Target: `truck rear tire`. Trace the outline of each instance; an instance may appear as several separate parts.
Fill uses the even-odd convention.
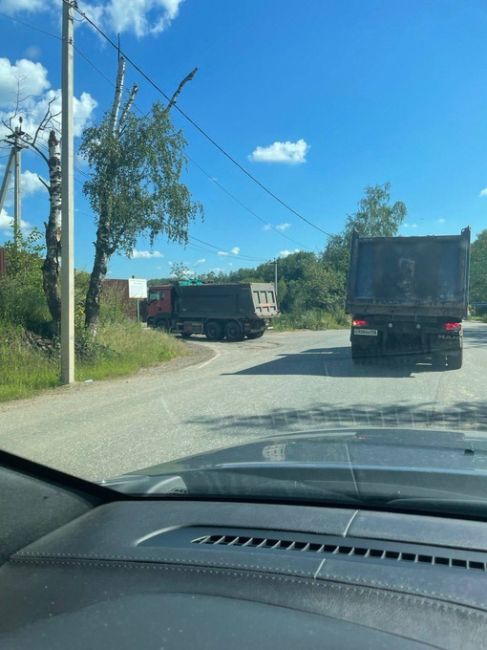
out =
[[[238,321],[229,321],[226,325],[225,330],[225,334],[228,341],[233,342],[241,341],[244,337],[244,333],[243,328]]]
[[[463,350],[462,349],[447,353],[447,370],[457,370],[462,367],[463,357]]]
[[[168,320],[164,318],[153,321],[153,326],[164,331],[165,332],[170,332],[170,324]]]
[[[223,328],[221,323],[217,321],[209,321],[205,326],[205,334],[208,340],[213,341],[217,341],[223,339]]]
[[[255,339],[259,338],[263,336],[265,330],[260,331],[262,332],[257,332],[251,333],[247,335],[248,339]]]

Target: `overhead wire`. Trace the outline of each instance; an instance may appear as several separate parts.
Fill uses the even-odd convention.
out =
[[[222,191],[241,207],[258,220],[282,237],[303,248],[307,248],[305,246],[277,229],[277,228],[261,217],[253,210],[247,206],[214,177],[201,166],[193,157],[186,153],[187,159],[202,173]],[[75,51],[106,81],[114,88],[116,84],[95,64],[91,60],[78,46],[74,46]],[[147,115],[134,101],[134,108],[142,115]]]
[[[286,239],[304,248],[301,244],[278,229],[267,221],[246,205],[213,176],[206,171],[199,163],[190,156],[186,154],[191,163],[222,191],[241,207],[274,232]],[[108,42],[123,55],[126,60],[153,86],[169,101],[169,96],[150,79],[148,75],[129,57],[124,53],[120,49],[99,27],[80,10],[76,9],[83,19],[78,22],[86,21]],[[215,142],[183,111],[175,104],[175,109],[189,121],[229,158],[268,193],[272,193],[247,171]],[[0,11],[0,15],[24,26],[30,29],[58,40],[62,40],[61,36]],[[107,76],[78,46],[74,45],[75,50],[102,78],[113,86],[115,85],[112,79]],[[89,179],[89,175],[78,167],[75,171]],[[263,261],[259,258],[252,258],[248,256],[238,256],[244,259],[245,257],[249,261]],[[278,197],[274,197],[294,213],[294,210],[285,205]],[[203,242],[215,249],[223,250],[219,247]],[[141,114],[145,113],[134,103],[135,107]],[[80,184],[84,183],[79,179],[75,179]],[[330,235],[323,230],[323,234]],[[296,216],[302,217],[296,212]],[[59,133],[59,129],[54,129]]]
[[[303,215],[278,196],[242,165],[213,138],[185,111],[178,106],[178,104],[174,104],[173,108],[230,161],[243,173],[269,195],[286,209],[308,225],[328,236],[333,236]],[[77,6],[73,7],[77,13],[83,17],[86,22],[92,26],[95,31],[115,49],[151,86],[169,102],[171,99],[167,93],[125,52],[99,26],[82,10]],[[63,0],[64,3],[70,0]]]

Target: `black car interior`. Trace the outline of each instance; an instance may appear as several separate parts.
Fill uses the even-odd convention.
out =
[[[187,496],[156,498],[132,498],[2,452],[0,458],[0,645],[1,649],[178,649],[321,648],[346,649],[487,648],[487,522],[468,519],[293,504],[191,499]]]

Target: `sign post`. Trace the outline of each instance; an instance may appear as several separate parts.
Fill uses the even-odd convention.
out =
[[[147,279],[140,279],[132,278],[128,280],[129,298],[136,299],[137,313],[137,322],[140,322],[140,299],[146,299],[148,294],[147,283]]]

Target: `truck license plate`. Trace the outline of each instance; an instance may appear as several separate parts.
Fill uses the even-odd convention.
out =
[[[369,336],[377,336],[378,334],[378,330],[374,329],[360,329],[356,328],[358,329],[354,329],[354,335]]]

